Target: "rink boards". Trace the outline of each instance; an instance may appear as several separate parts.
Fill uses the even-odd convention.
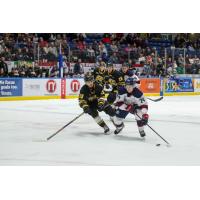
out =
[[[30,100],[53,99],[78,98],[77,97],[84,82],[85,81],[81,78],[64,79],[56,78],[0,78],[0,101],[19,100]],[[162,95],[166,96],[183,95],[200,95],[200,78],[196,78],[180,77],[182,78],[169,79],[151,78],[147,78],[141,79],[141,85],[140,89],[144,92],[146,96],[158,96]]]

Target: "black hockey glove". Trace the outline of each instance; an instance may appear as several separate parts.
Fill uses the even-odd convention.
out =
[[[84,113],[89,114],[91,114],[91,108],[90,110],[89,106],[87,106],[83,108]]]
[[[143,125],[147,125],[149,117],[149,115],[147,114],[143,114],[142,117],[142,121]]]

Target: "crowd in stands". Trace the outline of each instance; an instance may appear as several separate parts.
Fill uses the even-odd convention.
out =
[[[138,74],[141,76],[151,77],[160,76],[167,76],[186,73],[189,74],[200,74],[200,34],[147,34],[143,33],[139,34],[135,33],[130,33],[126,34],[122,33],[100,33],[62,34],[19,34],[0,34],[0,77],[58,77],[59,75],[57,64],[49,67],[41,67],[38,61],[47,62],[58,61],[60,46],[63,57],[63,59],[66,64],[64,68],[64,77],[82,76],[84,72],[81,62],[84,63],[97,63],[100,59],[106,63],[111,62],[114,64],[121,64],[128,61],[131,67],[142,67],[143,70]],[[30,61],[34,62],[34,67],[29,67],[22,65],[14,67],[10,70],[8,69],[6,61]],[[69,67],[69,63],[75,63],[72,70]],[[165,49],[167,49],[167,57],[165,54]]]

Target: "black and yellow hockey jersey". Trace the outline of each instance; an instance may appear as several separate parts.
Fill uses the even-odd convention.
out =
[[[93,73],[95,81],[101,85],[102,87],[105,83],[104,78],[106,74],[107,70],[105,69],[101,70],[99,67],[93,70],[95,71]]]
[[[117,92],[117,91],[120,86],[124,86],[125,83],[122,75],[120,72],[114,69],[113,69],[111,73],[110,74],[107,70],[105,78],[103,79],[105,79],[105,83],[107,83],[111,85],[112,85],[113,89],[113,92]]]
[[[86,84],[82,86],[81,91],[80,89],[79,100],[78,98],[80,107],[84,109],[84,107],[88,106],[92,106],[96,107],[98,104],[99,99],[105,99],[105,94],[103,90],[103,87],[97,83],[94,83],[94,84],[93,88],[89,88]]]

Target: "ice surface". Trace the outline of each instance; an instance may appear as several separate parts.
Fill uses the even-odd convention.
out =
[[[200,96],[181,96],[179,97],[165,97],[161,102],[153,102],[149,101],[149,111],[150,119],[149,124],[162,136],[171,143],[172,147],[166,147],[165,143],[151,130],[147,126],[145,129],[147,136],[145,141],[140,138],[133,115],[129,115],[126,120],[124,129],[117,137],[113,134],[104,136],[102,128],[98,126],[90,116],[84,115],[57,135],[47,142],[37,141],[45,139],[82,112],[78,105],[77,99],[32,101],[0,102],[0,165],[113,165],[200,165]],[[115,128],[110,121],[108,116],[103,113],[100,114],[105,120],[113,132]],[[161,146],[156,146],[157,143],[161,143]]]

